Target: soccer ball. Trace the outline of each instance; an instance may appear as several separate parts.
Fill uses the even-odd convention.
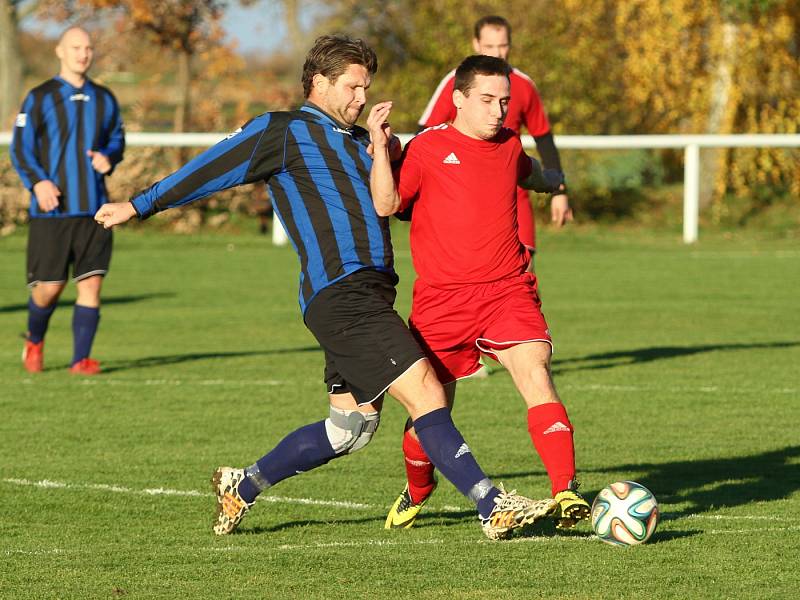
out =
[[[599,492],[592,505],[591,518],[593,530],[602,541],[612,545],[629,546],[644,543],[649,539],[655,530],[659,519],[659,510],[655,496],[641,484],[631,481],[620,481],[609,485]]]

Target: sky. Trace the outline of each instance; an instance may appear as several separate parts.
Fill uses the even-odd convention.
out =
[[[227,41],[236,41],[239,50],[245,53],[271,53],[285,45],[286,32],[282,13],[279,3],[271,0],[263,0],[251,6],[243,7],[233,0],[224,14],[222,25],[227,34]],[[63,24],[29,18],[22,23],[22,28],[26,30],[39,31],[54,37],[60,34],[64,27]],[[301,26],[307,30],[312,26],[316,13],[312,10],[302,11],[303,19]]]

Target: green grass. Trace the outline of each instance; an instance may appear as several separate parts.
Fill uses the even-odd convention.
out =
[[[145,229],[119,232],[95,352],[107,372],[93,379],[69,376],[72,285],[53,318],[47,340],[45,372],[34,377],[23,372],[18,360],[25,320],[24,231],[0,241],[0,597],[5,598],[549,598],[787,598],[800,588],[795,561],[800,553],[800,370],[800,252],[792,241],[772,241],[752,232],[727,238],[703,232],[699,246],[685,247],[676,233],[575,228],[563,234],[542,233],[537,264],[546,314],[555,336],[554,376],[575,425],[579,470],[588,496],[618,478],[640,480],[657,494],[664,516],[652,542],[629,550],[607,546],[592,538],[586,526],[572,534],[557,534],[546,524],[511,542],[484,541],[470,504],[444,481],[412,531],[383,531],[383,517],[405,481],[399,444],[404,416],[398,404],[388,401],[379,433],[367,450],[276,486],[255,506],[236,535],[217,539],[210,531],[213,498],[206,481],[216,464],[250,464],[293,428],[325,416],[327,403],[321,381],[323,356],[301,322],[296,301],[296,257],[254,235],[165,236]],[[524,409],[506,372],[497,370],[488,380],[462,383],[455,418],[485,469],[497,480],[535,497],[548,494],[548,481],[527,435]],[[399,310],[407,315],[412,271],[402,229],[398,229],[398,260],[402,277]],[[156,487],[182,494],[147,493]]]

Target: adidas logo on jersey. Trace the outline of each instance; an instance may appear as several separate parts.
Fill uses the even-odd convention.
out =
[[[545,435],[552,433],[559,432],[571,432],[570,428],[560,421],[558,421],[552,425],[542,433]]]
[[[451,152],[442,162],[445,164],[460,164],[460,160],[458,158],[454,153],[455,152]]]

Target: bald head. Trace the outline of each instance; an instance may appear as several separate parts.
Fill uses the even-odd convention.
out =
[[[60,76],[76,86],[81,86],[92,63],[93,51],[90,37],[87,31],[81,27],[75,26],[69,28],[63,32],[56,47],[56,54],[60,62]]]

